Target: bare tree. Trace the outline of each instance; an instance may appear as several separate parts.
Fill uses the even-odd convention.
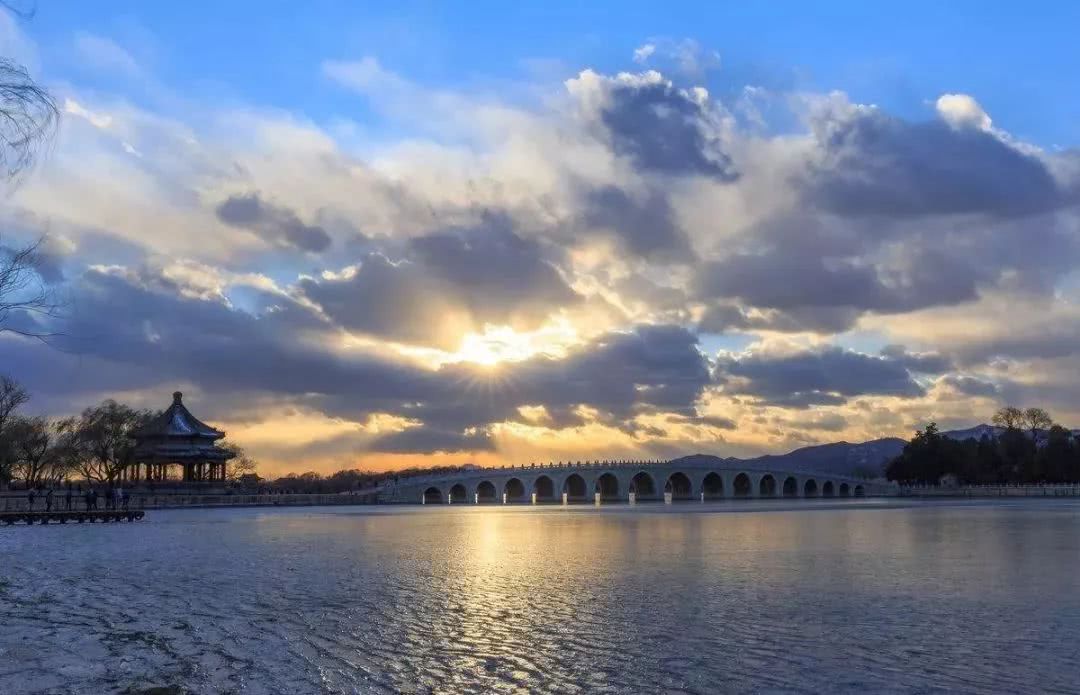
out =
[[[31,77],[25,67],[7,58],[0,58],[0,165],[7,180],[17,180],[21,173],[33,165],[41,147],[51,140],[59,120],[60,112],[52,96]]]
[[[1025,424],[1024,412],[1020,409],[1012,406],[1005,406],[997,411],[992,418],[992,423],[996,426],[1012,430],[1017,430],[1022,428]]]
[[[228,479],[235,482],[248,475],[257,475],[257,461],[246,453],[242,447],[232,442],[226,441],[219,442],[219,447],[233,453],[234,457],[229,463],[227,467],[228,473]]]
[[[84,410],[78,418],[69,418],[58,423],[58,431],[65,436],[70,434],[78,449],[77,457],[80,471],[87,480],[105,482],[113,481],[122,470],[133,462],[134,444],[130,434],[155,414],[149,411],[140,411],[111,400],[107,400],[98,405]]]
[[[0,175],[10,183],[17,183],[21,174],[30,168],[36,160],[41,149],[53,138],[60,120],[60,111],[52,95],[33,79],[25,67],[9,58],[0,57]],[[11,317],[24,313],[52,313],[57,308],[37,271],[41,240],[26,247],[7,248],[0,244],[0,332],[8,330],[44,338],[44,333],[24,326],[20,329],[11,327]],[[34,15],[33,7],[23,8],[8,0],[0,0],[0,7],[23,19]]]
[[[1053,424],[1053,420],[1047,411],[1041,408],[1033,407],[1023,410],[1023,421],[1031,433],[1032,440],[1037,441],[1038,430],[1048,430]]]
[[[42,279],[38,271],[42,239],[28,246],[18,249],[9,249],[0,244],[0,334],[5,331],[43,339],[51,335],[48,331],[37,328],[38,324],[12,321],[23,314],[51,317],[58,314],[60,304]]]
[[[52,451],[53,433],[49,422],[43,417],[16,417],[9,425],[9,435],[15,462],[15,472],[22,478],[28,487],[48,481],[50,477],[48,473]]]
[[[14,460],[8,429],[9,424],[15,416],[16,412],[20,406],[29,400],[29,394],[19,383],[7,376],[0,375],[0,484],[6,484],[11,480]]]

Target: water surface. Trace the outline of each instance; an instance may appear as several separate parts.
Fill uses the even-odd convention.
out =
[[[136,692],[154,686],[173,686],[197,693],[562,692],[923,692],[948,689],[975,692],[1080,691],[1080,502],[1041,500],[982,503],[924,503],[854,500],[591,507],[377,507],[150,511],[145,523],[0,528],[0,693]]]

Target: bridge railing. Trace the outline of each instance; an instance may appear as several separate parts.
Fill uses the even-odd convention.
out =
[[[411,486],[457,478],[490,475],[501,475],[514,471],[526,471],[531,472],[556,469],[561,470],[584,468],[590,469],[639,468],[672,464],[672,460],[621,460],[617,461],[602,461],[550,462],[546,464],[536,464],[503,466],[487,468],[476,468],[444,473],[404,476],[388,482],[389,486]],[[802,471],[794,471],[771,466],[766,462],[742,462],[736,467],[742,470],[752,472],[769,472],[777,474],[793,474],[810,477],[830,479],[857,484],[893,487],[896,484],[879,479],[862,479],[847,475],[808,470]],[[687,468],[699,468],[699,465],[688,465]]]

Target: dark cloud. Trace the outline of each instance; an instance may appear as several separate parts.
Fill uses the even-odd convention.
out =
[[[446,294],[447,288],[425,273],[424,269],[409,261],[392,262],[380,253],[371,253],[362,260],[353,274],[333,279],[302,279],[297,285],[303,295],[320,306],[330,319],[348,330],[382,337],[401,342],[424,344],[454,349],[463,330],[468,330],[463,309]]]
[[[262,200],[257,193],[235,195],[228,198],[217,207],[216,213],[221,222],[252,231],[269,243],[279,246],[316,253],[326,250],[331,244],[331,237],[322,227],[304,224],[293,210]]]
[[[953,368],[952,361],[945,356],[935,352],[912,353],[907,351],[904,345],[887,345],[880,352],[881,356],[902,365],[911,372],[927,374],[941,374]]]
[[[768,309],[751,313],[738,305],[718,304],[707,308],[698,325],[698,329],[703,332],[720,334],[732,331],[759,331],[831,333],[844,331],[853,326],[861,312],[856,308],[843,306],[837,307],[822,306],[794,307],[784,311]]]
[[[606,334],[559,359],[540,356],[492,369],[468,363],[449,364],[434,370],[411,365],[375,351],[337,352],[334,329],[305,305],[276,294],[256,303],[266,308],[256,315],[218,301],[185,296],[180,285],[149,269],[138,272],[86,271],[74,288],[79,300],[55,345],[69,361],[84,361],[94,372],[59,382],[49,375],[57,371],[49,360],[29,361],[19,358],[22,341],[0,340],[0,361],[22,365],[16,376],[33,388],[70,393],[103,388],[94,374],[109,374],[107,389],[112,392],[153,388],[169,391],[178,384],[192,384],[210,400],[238,393],[258,393],[316,408],[331,416],[362,420],[373,413],[387,413],[418,421],[422,425],[378,442],[381,451],[459,450],[449,447],[491,447],[483,428],[491,423],[520,419],[520,406],[544,405],[558,427],[584,423],[579,406],[597,410],[602,421],[621,426],[641,412],[668,412],[694,417],[695,405],[712,378],[692,332],[673,326],[643,326],[631,331]]]
[[[693,285],[693,294],[704,302],[723,298],[730,302],[713,304],[703,320],[703,329],[715,331],[723,327],[831,333],[850,328],[863,312],[900,313],[933,306],[952,305],[977,299],[980,284],[991,284],[999,278],[994,269],[980,264],[977,255],[971,258],[960,251],[937,248],[917,236],[908,239],[901,252],[886,259],[877,258],[877,241],[864,238],[838,220],[823,220],[810,216],[805,218],[789,217],[768,221],[749,235],[756,247],[736,251],[723,259],[698,265]],[[750,307],[762,310],[752,314],[745,310]],[[737,300],[740,306],[732,305],[729,300]]]
[[[88,356],[129,366],[130,382],[118,381],[113,388],[118,391],[165,383],[196,382],[208,392],[257,391],[289,395],[361,390],[371,393],[366,406],[373,411],[383,406],[422,399],[432,391],[425,374],[371,353],[341,356],[304,338],[317,334],[326,339],[327,325],[306,308],[286,298],[278,297],[273,309],[256,316],[214,300],[201,300],[181,295],[178,284],[151,272],[120,274],[89,270],[81,277],[72,292],[75,299],[54,345],[67,354]]]
[[[732,419],[720,416],[704,415],[706,416],[698,416],[688,417],[684,420],[688,423],[704,425],[720,429],[725,429],[729,430],[736,429],[737,423]]]
[[[815,417],[798,420],[784,421],[780,423],[784,428],[793,428],[802,430],[819,431],[823,430],[832,432],[844,430],[848,424],[846,418],[836,413],[825,413]]]
[[[961,395],[970,396],[975,396],[994,397],[1000,394],[1000,388],[992,382],[975,377],[965,375],[951,374],[941,378],[939,382],[945,384],[952,390]]]
[[[643,200],[639,200],[620,188],[610,186],[591,191],[586,197],[583,222],[587,227],[610,230],[626,249],[637,256],[658,260],[684,261],[691,260],[694,255],[687,237],[677,224],[674,212],[666,198],[660,193],[651,193]]]
[[[409,246],[410,255],[432,276],[452,287],[460,294],[471,313],[483,320],[507,322],[519,315],[532,322],[547,316],[552,308],[573,303],[580,298],[566,283],[537,241],[520,237],[512,231],[507,220],[496,217],[483,226],[436,233],[413,239]]]
[[[448,230],[413,239],[408,244],[402,259],[393,261],[378,253],[368,254],[353,272],[334,279],[303,279],[298,285],[302,293],[320,306],[332,320],[351,330],[407,342],[456,349],[463,333],[481,328],[486,323],[534,328],[558,308],[580,301],[537,242],[517,236],[503,221],[475,228]]]
[[[911,397],[922,395],[925,391],[911,376],[904,364],[887,357],[876,357],[837,347],[779,355],[753,353],[743,356],[722,357],[717,364],[717,377],[728,393],[751,396],[767,404],[794,407],[843,403],[849,397],[872,394]]]
[[[602,121],[610,134],[613,147],[616,153],[630,157],[642,168],[668,174],[699,174],[726,181],[735,180],[738,175],[729,156],[722,151],[708,108],[686,92],[665,81],[645,84],[616,83],[611,89],[609,102],[601,114]]]
[[[808,202],[842,214],[871,214],[895,216],[965,213],[984,213],[994,215],[1023,215],[1052,209],[1066,202],[1066,195],[1044,163],[1034,155],[1025,153],[990,132],[970,127],[955,128],[942,121],[909,123],[874,109],[820,121],[815,128],[824,156],[803,181]]]

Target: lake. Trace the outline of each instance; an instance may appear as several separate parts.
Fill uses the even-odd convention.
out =
[[[844,501],[768,501],[563,507],[361,507],[152,511],[138,524],[0,527],[0,693],[137,692],[156,686],[197,693],[564,692],[926,692],[934,689],[1001,693],[1080,690],[1080,501],[1054,500],[949,503],[867,499]]]

